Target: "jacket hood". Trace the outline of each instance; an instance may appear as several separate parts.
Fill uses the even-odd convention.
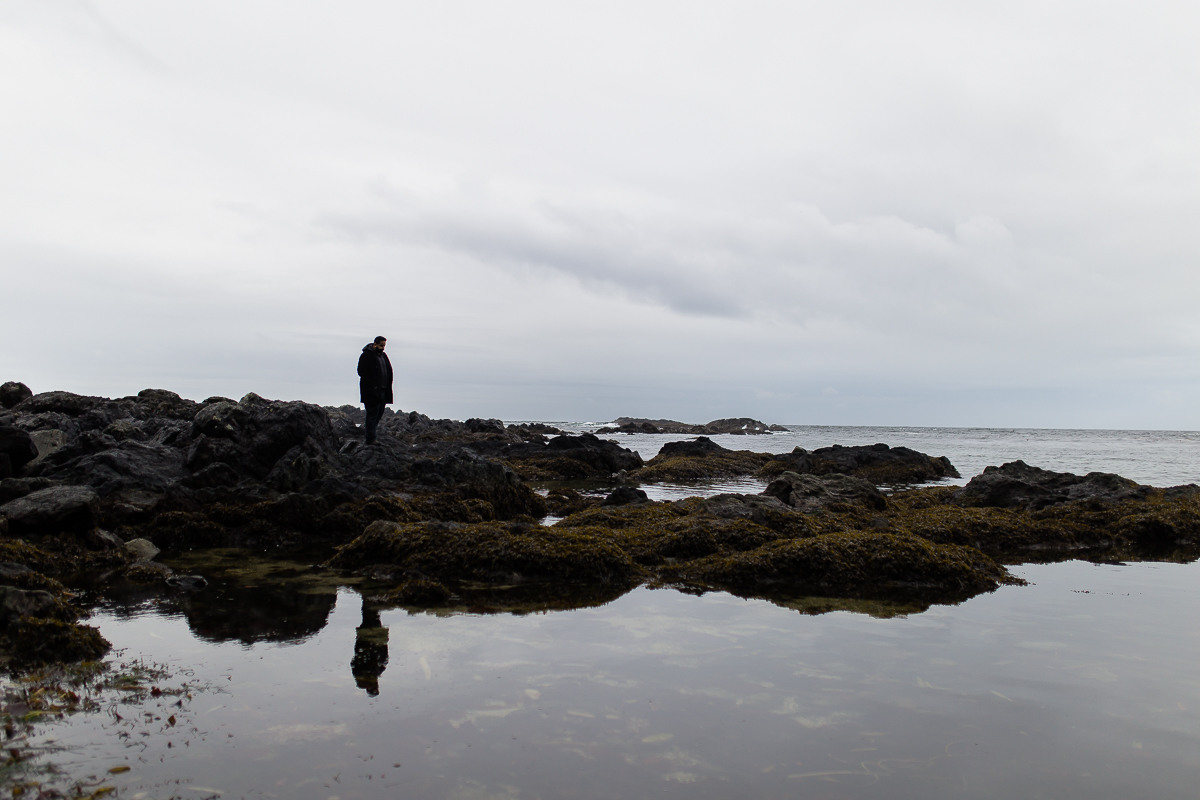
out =
[[[368,352],[375,353],[374,348],[374,344],[370,343],[365,345],[362,350],[364,353]]]

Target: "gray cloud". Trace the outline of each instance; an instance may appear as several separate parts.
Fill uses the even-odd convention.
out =
[[[561,418],[639,413],[698,419],[746,413],[784,421],[1200,427],[1192,398],[1200,388],[1196,261],[1200,258],[1200,73],[1187,12],[1172,4],[1008,4],[1002,8],[876,3],[608,3],[601,9],[539,2],[441,7],[363,1],[335,9],[320,3],[167,4],[138,0],[12,0],[0,6],[0,164],[1,378],[90,392],[125,393],[158,383],[198,397],[253,391],[332,402],[354,400],[350,363],[360,342],[382,331],[395,340],[407,381],[402,404],[439,414]]]

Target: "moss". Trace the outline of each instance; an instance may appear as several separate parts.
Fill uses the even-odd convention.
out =
[[[12,656],[12,666],[21,668],[57,662],[73,662],[98,659],[106,653],[112,646],[95,628],[59,619],[24,617],[10,624],[4,638],[4,646]]]
[[[800,593],[844,597],[877,598],[936,596],[942,599],[960,599],[993,589],[1010,578],[1003,568],[974,548],[935,544],[912,535],[850,533],[825,535],[809,539],[778,541],[745,553],[723,554],[661,569],[662,579],[687,585],[756,592],[783,588]]]
[[[611,471],[591,465],[581,460],[560,455],[540,454],[534,456],[510,458],[505,462],[525,481],[573,480],[609,478]]]
[[[347,569],[355,569],[374,564],[393,564],[440,579],[480,581],[490,583],[519,583],[527,581],[555,581],[589,583],[630,582],[640,575],[629,556],[602,538],[585,533],[559,530],[521,523],[481,523],[468,525],[432,522],[409,524],[381,522],[373,523],[359,538],[341,547],[327,565]]]
[[[713,453],[703,456],[682,456],[668,457],[656,456],[648,461],[645,467],[632,471],[629,475],[630,479],[647,482],[671,482],[740,477],[757,474],[773,457],[769,454],[746,451],[734,451],[725,453]]]
[[[648,566],[698,558],[720,552],[736,552],[753,549],[788,536],[748,518],[724,518],[707,514],[704,502],[685,502],[592,508],[560,520],[554,527],[580,531],[597,538],[606,538],[629,555],[637,563]]]
[[[967,508],[952,504],[954,489],[940,487],[896,493],[891,497],[888,520],[893,527],[939,543],[969,545],[995,555],[1025,559],[1032,553],[1047,554],[1106,553],[1109,558],[1160,557],[1170,549],[1194,547],[1200,542],[1200,498],[1154,489],[1146,498],[1109,501],[1094,499],[1060,504],[1036,511],[996,508]]]
[[[0,561],[22,564],[37,572],[52,575],[60,575],[70,570],[66,560],[55,554],[49,553],[39,548],[18,540],[2,540],[0,544]]]

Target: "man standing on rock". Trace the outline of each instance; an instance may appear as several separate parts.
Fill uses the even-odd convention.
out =
[[[360,378],[360,398],[365,407],[366,414],[365,427],[367,444],[374,444],[377,439],[376,433],[378,424],[383,414],[385,404],[391,404],[393,400],[392,384],[393,374],[389,358],[385,353],[386,338],[378,335],[373,343],[365,346],[359,359],[357,371]]]

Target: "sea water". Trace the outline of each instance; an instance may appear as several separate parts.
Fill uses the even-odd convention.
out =
[[[194,594],[106,598],[92,620],[126,657],[163,663],[200,687],[188,698],[147,699],[142,706],[72,716],[40,730],[64,773],[124,797],[454,798],[795,797],[832,798],[1195,797],[1200,775],[1200,564],[1096,565],[1081,561],[1013,567],[1028,583],[916,613],[884,606],[816,615],[763,600],[639,588],[600,606],[529,615],[387,611],[374,618],[356,591],[299,562],[264,569],[255,564],[273,556],[242,551],[211,560],[210,587]],[[1200,475],[1197,433],[798,428],[768,437],[713,437],[728,447],[769,451],[882,441],[950,457],[966,478],[989,464],[1020,458],[1033,465],[1075,472],[1106,470],[1159,486],[1192,482]],[[365,635],[381,655],[368,681],[351,664]],[[664,437],[613,437],[653,456]],[[165,554],[180,569],[196,568],[198,555]]]

